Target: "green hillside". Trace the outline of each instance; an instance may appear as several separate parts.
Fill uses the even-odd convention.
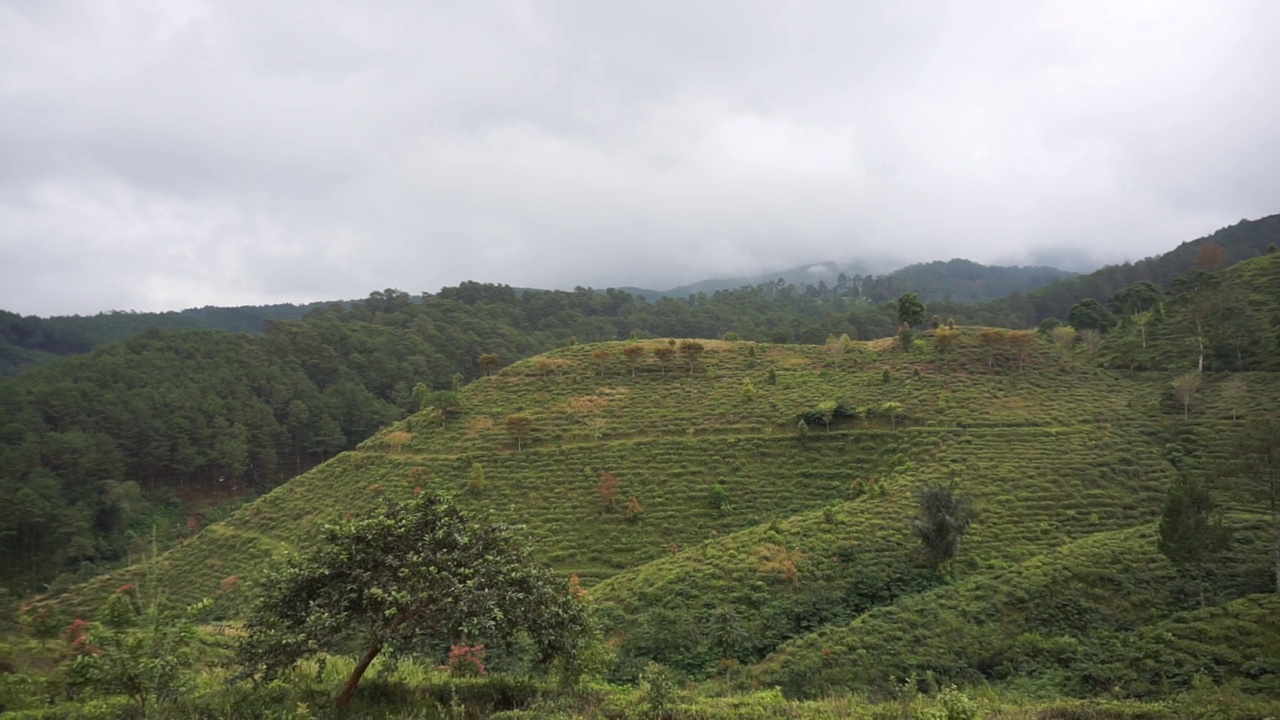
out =
[[[1016,293],[977,307],[963,315],[971,321],[1008,327],[1033,327],[1050,317],[1065,319],[1071,307],[1082,300],[1092,298],[1102,301],[1126,287],[1139,282],[1149,282],[1166,289],[1178,278],[1193,270],[1203,247],[1211,243],[1221,249],[1225,264],[1234,264],[1262,255],[1280,241],[1280,215],[1272,215],[1254,220],[1244,220],[1203,237],[1182,243],[1171,251],[1135,262],[1107,266],[1093,272],[1058,280],[1026,293]]]
[[[270,563],[315,541],[323,524],[374,511],[382,499],[444,489],[464,506],[522,526],[535,555],[586,586],[605,641],[602,676],[621,684],[652,677],[654,661],[706,696],[778,687],[790,698],[858,697],[878,703],[901,695],[906,678],[928,693],[950,684],[1048,701],[1066,696],[1166,703],[1213,686],[1266,697],[1280,692],[1280,669],[1266,493],[1246,444],[1264,437],[1280,409],[1273,334],[1252,342],[1250,361],[1230,375],[1208,369],[1187,405],[1174,396],[1171,379],[1196,364],[1200,347],[1187,342],[1186,301],[1174,291],[1161,318],[1146,328],[1153,369],[1115,367],[1116,344],[1134,330],[1123,322],[1091,349],[1087,343],[1057,344],[1044,334],[971,327],[945,328],[869,342],[833,338],[819,346],[666,338],[575,344],[511,364],[458,389],[416,392],[422,409],[184,540],[147,569],[132,567],[33,603],[91,613],[123,585],[144,581],[164,588],[168,600],[185,604],[211,597],[210,619],[239,619]],[[1209,564],[1201,587],[1157,550],[1158,527],[1167,490],[1179,475],[1205,478],[1234,533],[1228,550]],[[910,530],[919,488],[930,481],[951,487],[971,501],[975,516],[954,563],[931,570]],[[1230,268],[1215,281],[1217,303],[1241,313],[1240,297],[1264,325],[1277,315],[1280,262],[1268,255]],[[793,713],[831,714],[827,706],[782,705]]]

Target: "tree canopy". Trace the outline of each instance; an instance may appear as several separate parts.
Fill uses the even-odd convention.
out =
[[[320,652],[338,652],[357,644],[363,652],[337,701],[340,707],[347,705],[364,672],[380,652],[409,653],[443,659],[451,646],[480,643],[511,648],[519,637],[527,638],[542,663],[575,657],[587,627],[586,611],[568,583],[534,561],[510,527],[463,513],[449,498],[434,494],[424,494],[407,501],[388,503],[381,515],[324,527],[321,541],[308,553],[294,557],[265,581],[258,602],[248,618],[237,656],[247,676],[270,679],[294,666],[301,659]]]

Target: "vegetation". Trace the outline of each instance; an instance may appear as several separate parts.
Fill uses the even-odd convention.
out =
[[[362,652],[335,704],[347,708],[364,673],[381,651],[439,657],[450,648],[510,645],[524,633],[544,663],[554,658],[571,659],[587,627],[584,612],[569,587],[535,564],[506,526],[469,518],[444,497],[426,493],[412,500],[387,505],[378,517],[323,528],[321,545],[265,580],[258,602],[248,616],[237,659],[248,675],[271,680],[296,665],[299,660],[323,651],[338,652],[353,642]]]
[[[41,712],[219,718],[329,714],[335,689],[345,684],[348,717],[1275,717],[1280,694],[1280,263],[1274,253],[1221,267],[1221,249],[1191,253],[1207,280],[1130,282],[1058,316],[1113,321],[1084,329],[1052,321],[1036,330],[943,323],[955,313],[931,300],[932,322],[899,316],[896,302],[868,310],[883,322],[882,339],[866,340],[854,327],[828,326],[811,344],[780,344],[735,323],[716,333],[650,332],[633,323],[657,307],[687,308],[686,320],[741,305],[733,323],[797,300],[783,286],[686,301],[630,302],[621,293],[562,293],[543,296],[472,284],[419,301],[381,293],[367,302],[276,325],[308,353],[283,356],[299,381],[326,366],[303,359],[328,357],[351,382],[399,389],[386,396],[364,386],[397,413],[339,453],[231,513],[201,525],[149,564],[25,598],[0,653],[19,672],[0,676],[0,705],[35,718]],[[147,675],[145,696],[123,681],[73,682],[75,637],[107,638],[116,657],[175,647],[128,586],[165,588],[155,605],[197,652],[160,651],[174,671]],[[445,308],[457,313],[437,327],[489,327],[495,342],[471,344],[465,366],[403,358],[403,367],[427,369],[361,373],[397,356],[338,339],[407,339]],[[523,304],[559,298],[603,338],[577,325],[535,331],[551,348],[536,357],[497,328],[524,327]],[[57,407],[38,385],[112,350],[25,373],[4,386],[19,424],[36,417],[25,403],[40,396],[40,423]],[[26,509],[43,488],[96,487],[75,465],[26,466],[10,483]],[[312,420],[287,393],[263,393],[261,401],[281,427],[277,463],[296,458],[297,438],[290,428]],[[5,452],[5,463],[70,432],[49,426]],[[275,360],[252,354],[260,338],[234,346],[267,372]],[[807,327],[801,315],[768,314],[770,327]],[[573,659],[548,673],[538,668],[543,655]],[[333,343],[308,344],[311,333],[332,332]]]

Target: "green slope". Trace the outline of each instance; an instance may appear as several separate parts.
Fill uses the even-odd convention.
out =
[[[838,690],[871,689],[887,693],[899,679],[913,675],[964,684],[1018,680],[1084,695],[1150,696],[1187,688],[1196,672],[1203,671],[1219,682],[1237,677],[1280,690],[1277,655],[1251,655],[1250,650],[1264,652],[1280,645],[1280,627],[1264,608],[1276,608],[1277,597],[1255,598],[1234,605],[1179,615],[1193,601],[1173,567],[1157,551],[1153,526],[1099,534],[1027,561],[1005,571],[984,574],[873,610],[845,625],[828,627],[788,644],[752,670],[759,683],[782,686],[791,695],[818,696]],[[1269,589],[1265,554],[1258,552],[1259,526],[1248,518],[1232,518],[1241,528],[1231,553],[1217,567],[1212,587],[1217,600],[1230,600]],[[1196,644],[1215,649],[1202,655],[1194,651]]]
[[[1169,374],[1103,371],[1032,336],[1021,360],[1007,343],[990,350],[980,329],[963,328],[945,354],[928,333],[904,345],[895,340],[811,347],[703,340],[701,355],[664,361],[653,351],[683,345],[666,339],[575,345],[509,366],[454,393],[429,395],[423,411],[381,431],[351,451],[284,485],[157,559],[149,577],[139,568],[101,578],[59,600],[89,610],[125,581],[163,585],[173,601],[215,597],[217,614],[234,618],[267,561],[310,543],[323,523],[376,509],[382,497],[406,497],[420,488],[455,491],[464,505],[525,525],[537,555],[588,584],[617,656],[614,677],[632,677],[646,660],[657,659],[691,676],[723,675],[782,685],[795,695],[831,689],[879,691],[911,671],[964,682],[989,681],[1098,694],[1097,673],[1126,657],[1117,648],[1151,650],[1191,600],[1154,546],[1153,529],[1165,488],[1179,470],[1216,475],[1231,462],[1230,442],[1253,420],[1278,409],[1280,381],[1269,371],[1243,374],[1247,399],[1228,403],[1213,378],[1200,392],[1189,419],[1169,400]],[[922,567],[908,531],[917,486],[927,480],[957,483],[979,512],[950,580]],[[1242,528],[1233,557],[1223,565],[1215,598],[1225,602],[1266,588],[1256,501],[1248,487],[1223,479],[1214,486]],[[1256,624],[1250,647],[1271,647],[1262,602],[1187,620],[1186,649]],[[1221,654],[1214,677],[1268,687],[1267,669]],[[1122,689],[1133,696],[1166,693],[1134,682]],[[1226,282],[1243,286],[1241,270]]]

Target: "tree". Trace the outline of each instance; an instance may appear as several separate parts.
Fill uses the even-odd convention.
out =
[[[838,408],[838,403],[832,399],[818,403],[817,408],[818,412],[824,423],[826,431],[829,432],[831,422]]]
[[[75,656],[68,673],[68,683],[108,695],[115,694],[125,695],[138,704],[139,710],[144,716],[149,702],[173,702],[196,681],[192,670],[199,656],[199,636],[194,619],[212,603],[207,599],[179,612],[168,610],[157,598],[147,603],[147,607],[139,610],[129,595],[134,591],[134,585],[125,585],[109,598],[98,622],[75,621],[67,633]]]
[[[659,362],[662,374],[665,375],[665,371],[669,363],[674,357],[676,353],[675,349],[669,345],[661,345],[654,348],[652,352],[655,357]]]
[[[1116,318],[1109,310],[1095,299],[1090,298],[1081,301],[1072,306],[1068,313],[1068,323],[1079,331],[1090,329],[1096,330],[1104,334],[1113,328],[1116,324]]]
[[[467,483],[467,489],[472,495],[477,495],[483,492],[486,486],[486,481],[485,472],[482,464],[477,462],[473,462],[470,471]]]
[[[631,377],[635,377],[636,368],[640,361],[643,357],[645,352],[644,346],[639,344],[633,344],[627,346],[622,349],[622,353],[626,359],[629,365]]]
[[[1217,272],[1227,265],[1228,258],[1226,252],[1220,245],[1211,241],[1205,241],[1198,250],[1195,265],[1195,269],[1210,272]]]
[[[1189,407],[1195,393],[1199,389],[1201,382],[1201,375],[1194,370],[1175,377],[1170,383],[1175,397],[1183,405],[1184,415],[1184,420],[1189,417]]]
[[[620,486],[617,476],[612,472],[605,472],[601,477],[596,489],[598,495],[604,504],[611,510],[616,510],[617,506],[617,499],[620,492]]]
[[[1050,339],[1056,351],[1064,363],[1070,358],[1071,352],[1078,338],[1078,333],[1074,328],[1068,325],[1061,325],[1053,328],[1050,332]]]
[[[338,653],[357,645],[364,649],[335,704],[341,709],[348,705],[363,674],[383,649],[400,654],[428,655],[439,663],[450,646],[483,644],[514,648],[517,637],[525,637],[541,662],[576,658],[588,624],[584,609],[567,582],[533,561],[526,546],[507,526],[465,514],[445,497],[428,493],[404,502],[389,503],[379,516],[323,527],[320,541],[306,554],[293,557],[266,578],[256,603],[246,620],[237,655],[244,676],[268,680],[278,677],[304,658],[321,652]]]
[[[926,308],[916,293],[909,292],[900,296],[897,301],[897,313],[899,322],[904,323],[911,327],[918,326],[924,322]]]
[[[1086,328],[1078,332],[1078,337],[1081,344],[1085,351],[1086,360],[1090,363],[1092,363],[1102,342],[1102,334],[1099,330],[1092,328]]]
[[[999,329],[987,328],[978,331],[977,336],[979,344],[983,349],[987,362],[988,369],[993,369],[1000,350],[1006,343],[1007,335],[1008,331]]]
[[[1196,335],[1199,353],[1198,357],[1197,370],[1203,373],[1206,339],[1211,319],[1218,313],[1221,305],[1221,278],[1211,273],[1202,271],[1194,271],[1174,281],[1173,286],[1175,302],[1185,309],[1187,317]]]
[[[1154,315],[1160,311],[1164,298],[1162,291],[1153,283],[1144,281],[1130,285],[1112,296],[1111,301],[1120,311],[1125,320],[1138,328],[1141,336],[1143,350],[1146,350],[1146,329]]]
[[[1242,377],[1238,375],[1230,375],[1220,383],[1220,393],[1223,401],[1230,406],[1233,421],[1237,420],[1239,407],[1246,398],[1248,389]]]
[[[1240,474],[1268,508],[1269,515],[1271,550],[1275,587],[1275,592],[1280,593],[1280,420],[1271,417],[1256,420],[1237,438],[1234,449]]]
[[[689,364],[690,375],[694,372],[697,360],[703,353],[705,349],[703,344],[694,340],[681,340],[678,347],[678,352]]]
[[[499,365],[500,359],[497,354],[487,353],[479,355],[478,359],[478,363],[486,375],[491,375],[493,370]]]
[[[973,516],[971,499],[955,493],[954,486],[930,482],[921,486],[916,493],[918,504],[918,517],[911,522],[911,530],[921,541],[926,560],[931,568],[944,571],[958,555],[961,539],[971,524]]]
[[[1020,372],[1025,369],[1026,360],[1028,359],[1033,351],[1038,340],[1038,333],[1033,330],[1025,330],[1021,331],[1009,331],[1006,336],[1008,342],[1012,347],[1018,358]]]
[[[612,356],[612,352],[604,348],[599,348],[591,352],[591,357],[597,361],[601,377],[605,377],[607,368],[608,361]]]
[[[515,413],[505,417],[505,426],[508,434],[517,444],[517,450],[522,452],[522,445],[523,441],[531,433],[534,423],[532,417],[526,413]]]
[[[933,337],[933,341],[938,354],[943,358],[945,366],[949,367],[950,363],[950,359],[955,343],[957,337],[959,333],[955,330],[944,327],[939,327],[934,330]]]
[[[1205,564],[1223,552],[1230,545],[1231,531],[1223,524],[1219,507],[1213,500],[1206,483],[1198,477],[1178,477],[1170,487],[1166,496],[1159,526],[1158,548],[1175,566],[1193,576],[1198,587],[1200,607],[1205,607]]]
[[[889,418],[891,422],[891,429],[896,429],[896,421],[901,416],[903,409],[903,405],[895,401],[888,401],[880,405],[879,412]]]

